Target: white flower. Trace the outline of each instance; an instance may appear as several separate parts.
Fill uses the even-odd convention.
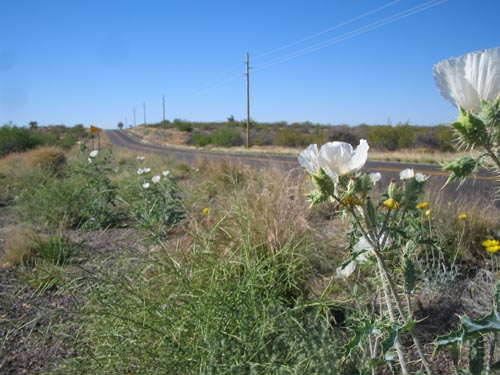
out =
[[[144,169],[140,168],[137,170],[137,174],[140,175],[144,174]]]
[[[401,180],[407,180],[412,178],[416,176],[415,175],[414,170],[410,168],[405,168],[407,169],[402,170],[399,175]]]
[[[361,252],[367,250],[365,251],[373,252],[373,247],[369,242],[363,235],[354,246],[353,249],[354,252],[357,253]],[[365,253],[358,255],[356,258],[357,261],[363,262],[367,260]]]
[[[90,158],[86,159],[88,160],[88,163],[92,163],[92,159]]]
[[[137,156],[137,160],[144,161],[145,159],[145,157],[143,156]]]
[[[439,62],[433,67],[433,73],[435,82],[442,96],[456,106],[473,113],[478,113],[481,111],[480,104],[480,99],[491,102],[498,98],[500,91],[500,47],[473,52],[454,58],[447,59]]]
[[[145,168],[143,169],[144,173],[150,173],[151,172],[151,168]]]
[[[90,152],[89,155],[90,158],[94,158],[98,155],[99,151],[98,150],[94,150]]]
[[[344,267],[338,267],[336,270],[337,276],[339,277],[346,278],[352,274],[355,270],[356,266],[356,261],[352,261]]]
[[[156,175],[152,177],[152,182],[155,183],[155,184],[160,182],[160,176],[158,175]]]
[[[142,185],[142,186],[144,189],[148,189],[150,186],[151,185],[147,182],[144,182]]]
[[[425,181],[430,177],[427,175],[425,175],[421,173],[416,173],[415,176],[416,181],[421,182]]]
[[[163,176],[167,177],[170,173],[170,171],[166,170],[167,171],[163,171],[162,174]]]
[[[318,173],[319,169],[318,154],[318,149],[317,144],[312,144],[309,146],[299,154],[298,160],[300,165],[306,169],[309,173],[314,174]]]
[[[330,142],[323,145],[320,149],[318,156],[319,165],[324,169],[326,173],[330,175],[334,181],[338,180],[338,176],[348,174],[359,170],[363,167],[367,160],[369,146],[365,139],[361,139],[358,146],[354,151],[350,144],[343,142]]]
[[[377,172],[376,172],[368,174],[371,181],[374,185],[379,181],[381,180],[381,173]]]
[[[337,267],[336,272],[338,277],[347,277],[351,275],[354,271],[358,262],[365,262],[367,259],[366,253],[363,253],[356,256],[355,260],[352,260],[349,264],[344,267]],[[356,253],[360,253],[361,251],[373,252],[373,247],[363,235],[354,246],[352,250]],[[380,241],[383,241],[383,235]]]

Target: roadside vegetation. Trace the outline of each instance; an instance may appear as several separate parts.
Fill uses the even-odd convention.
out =
[[[359,264],[355,283],[338,275],[337,269],[345,263],[354,240],[349,221],[327,200],[311,208],[306,195],[311,189],[311,180],[302,174],[274,169],[256,170],[227,162],[211,163],[201,160],[195,165],[179,164],[174,160],[111,149],[106,143],[98,153],[85,141],[68,151],[48,146],[10,154],[0,160],[0,201],[4,202],[0,223],[2,279],[0,367],[2,373],[65,374],[168,373],[191,374],[357,374],[361,364],[370,364],[369,345],[363,337],[355,347],[351,345],[365,312],[381,310],[380,290],[368,264]],[[413,298],[418,334],[432,367],[447,374],[453,368],[451,355],[443,351],[432,359],[435,338],[451,331],[459,325],[458,313],[478,317],[490,308],[494,278],[491,261],[480,244],[486,238],[493,238],[500,229],[497,208],[480,197],[451,201],[440,193],[440,186],[430,184],[421,199],[428,204],[411,218],[438,246],[421,248],[414,268],[419,281]],[[374,186],[373,199],[383,198],[385,187]],[[374,367],[384,372],[393,365],[381,362]],[[415,354],[409,341],[402,341],[406,349]]]
[[[369,125],[363,124],[356,126],[315,124],[308,122],[290,124],[286,122],[266,123],[252,122],[250,130],[251,146],[273,148],[303,148],[313,143],[322,144],[331,141],[340,141],[354,144],[360,139],[366,139],[374,151],[386,151],[390,152],[406,150],[410,150],[421,154],[425,153],[430,154],[438,152],[444,153],[457,151],[454,141],[452,129],[447,125],[425,126],[411,125],[407,123],[400,123],[393,125]],[[235,147],[244,145],[246,140],[246,121],[236,121],[231,117],[225,122],[201,123],[177,119],[129,129],[130,132],[138,136],[143,136],[149,132],[157,135],[159,139],[168,141],[168,136],[165,136],[166,132],[173,130],[185,133],[185,137],[180,137],[183,144],[201,147],[207,146],[224,147]]]
[[[0,372],[7,374],[364,374],[455,374],[490,375],[500,372],[500,211],[494,197],[459,191],[451,197],[430,177],[407,168],[389,181],[378,172],[362,173],[370,148],[391,151],[422,146],[449,152],[451,139],[459,140],[461,148],[477,152],[445,163],[449,183],[460,182],[483,166],[500,176],[500,144],[499,49],[492,49],[441,62],[435,66],[435,79],[443,95],[459,108],[459,117],[451,129],[413,129],[407,124],[392,126],[346,128],[280,124],[252,128],[254,139],[282,146],[302,147],[297,159],[303,170],[254,169],[226,161],[216,163],[200,160],[194,165],[181,164],[173,160],[115,150],[104,142],[101,150],[84,140],[67,151],[48,143],[31,144],[32,131],[5,126],[4,156],[0,159],[0,285]],[[163,138],[171,126],[188,135],[187,141],[201,145],[237,146],[242,126],[231,117],[222,127],[176,121],[148,127]]]

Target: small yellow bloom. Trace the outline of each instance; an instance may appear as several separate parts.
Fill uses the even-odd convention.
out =
[[[426,216],[430,216],[432,212],[432,209],[427,209],[429,210],[426,210],[425,214]]]
[[[500,246],[500,241],[498,240],[492,240],[488,239],[490,240],[484,240],[482,243],[483,246],[486,247],[496,246]]]
[[[458,216],[459,219],[463,220],[467,219],[467,214],[463,213],[459,215]]]
[[[495,245],[497,246],[492,246],[486,247],[486,251],[490,253],[498,253],[496,252],[500,251],[500,245]]]
[[[210,211],[210,208],[208,207],[204,207],[202,213],[203,211],[203,215],[208,215]]]
[[[490,253],[496,253],[500,251],[500,241],[498,240],[497,240],[487,239],[489,240],[485,240],[482,242],[482,246],[484,246],[486,251]]]
[[[428,204],[428,202],[422,202],[416,205],[417,210],[418,209],[423,209],[427,208]]]
[[[382,204],[382,206],[386,207],[389,211],[395,208],[399,208],[401,204],[392,198],[387,198]]]

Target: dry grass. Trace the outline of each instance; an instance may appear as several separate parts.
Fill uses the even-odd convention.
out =
[[[484,263],[489,258],[481,244],[484,239],[491,238],[497,238],[500,234],[500,209],[494,200],[489,197],[482,196],[478,194],[463,194],[459,191],[455,194],[447,194],[440,190],[440,184],[429,181],[425,196],[431,210],[431,223],[435,237],[447,242],[451,248],[458,252],[458,260],[476,263]],[[465,219],[458,217],[463,214],[467,215]]]
[[[0,268],[8,268],[22,263],[28,260],[32,252],[36,246],[36,237],[34,232],[32,229],[22,225],[4,227],[0,233],[3,238],[3,252],[0,259]]]
[[[38,169],[55,174],[60,174],[66,163],[66,156],[65,151],[60,148],[51,146],[46,146],[20,153],[13,153],[8,155],[0,160],[0,174],[3,175],[12,174],[16,175],[23,174],[34,169]]]

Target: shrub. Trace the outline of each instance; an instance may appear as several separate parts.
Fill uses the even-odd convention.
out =
[[[209,134],[206,134],[198,132],[193,132],[191,136],[191,140],[190,143],[195,146],[199,147],[203,147],[207,145],[211,144],[211,138]]]
[[[239,146],[243,144],[243,140],[241,134],[239,130],[233,127],[222,127],[224,128],[219,128],[212,132],[210,139],[210,143],[216,146],[227,147]]]
[[[47,172],[51,173],[55,175],[61,174],[62,170],[65,165],[66,161],[66,157],[64,151],[59,148],[51,146],[45,146],[26,152],[24,155],[25,164],[27,168],[39,168]]]
[[[9,125],[5,125],[0,128],[0,157],[1,157],[10,153],[15,152],[23,151],[27,149],[32,148],[39,144],[39,140],[32,136],[32,133],[27,129]]]

